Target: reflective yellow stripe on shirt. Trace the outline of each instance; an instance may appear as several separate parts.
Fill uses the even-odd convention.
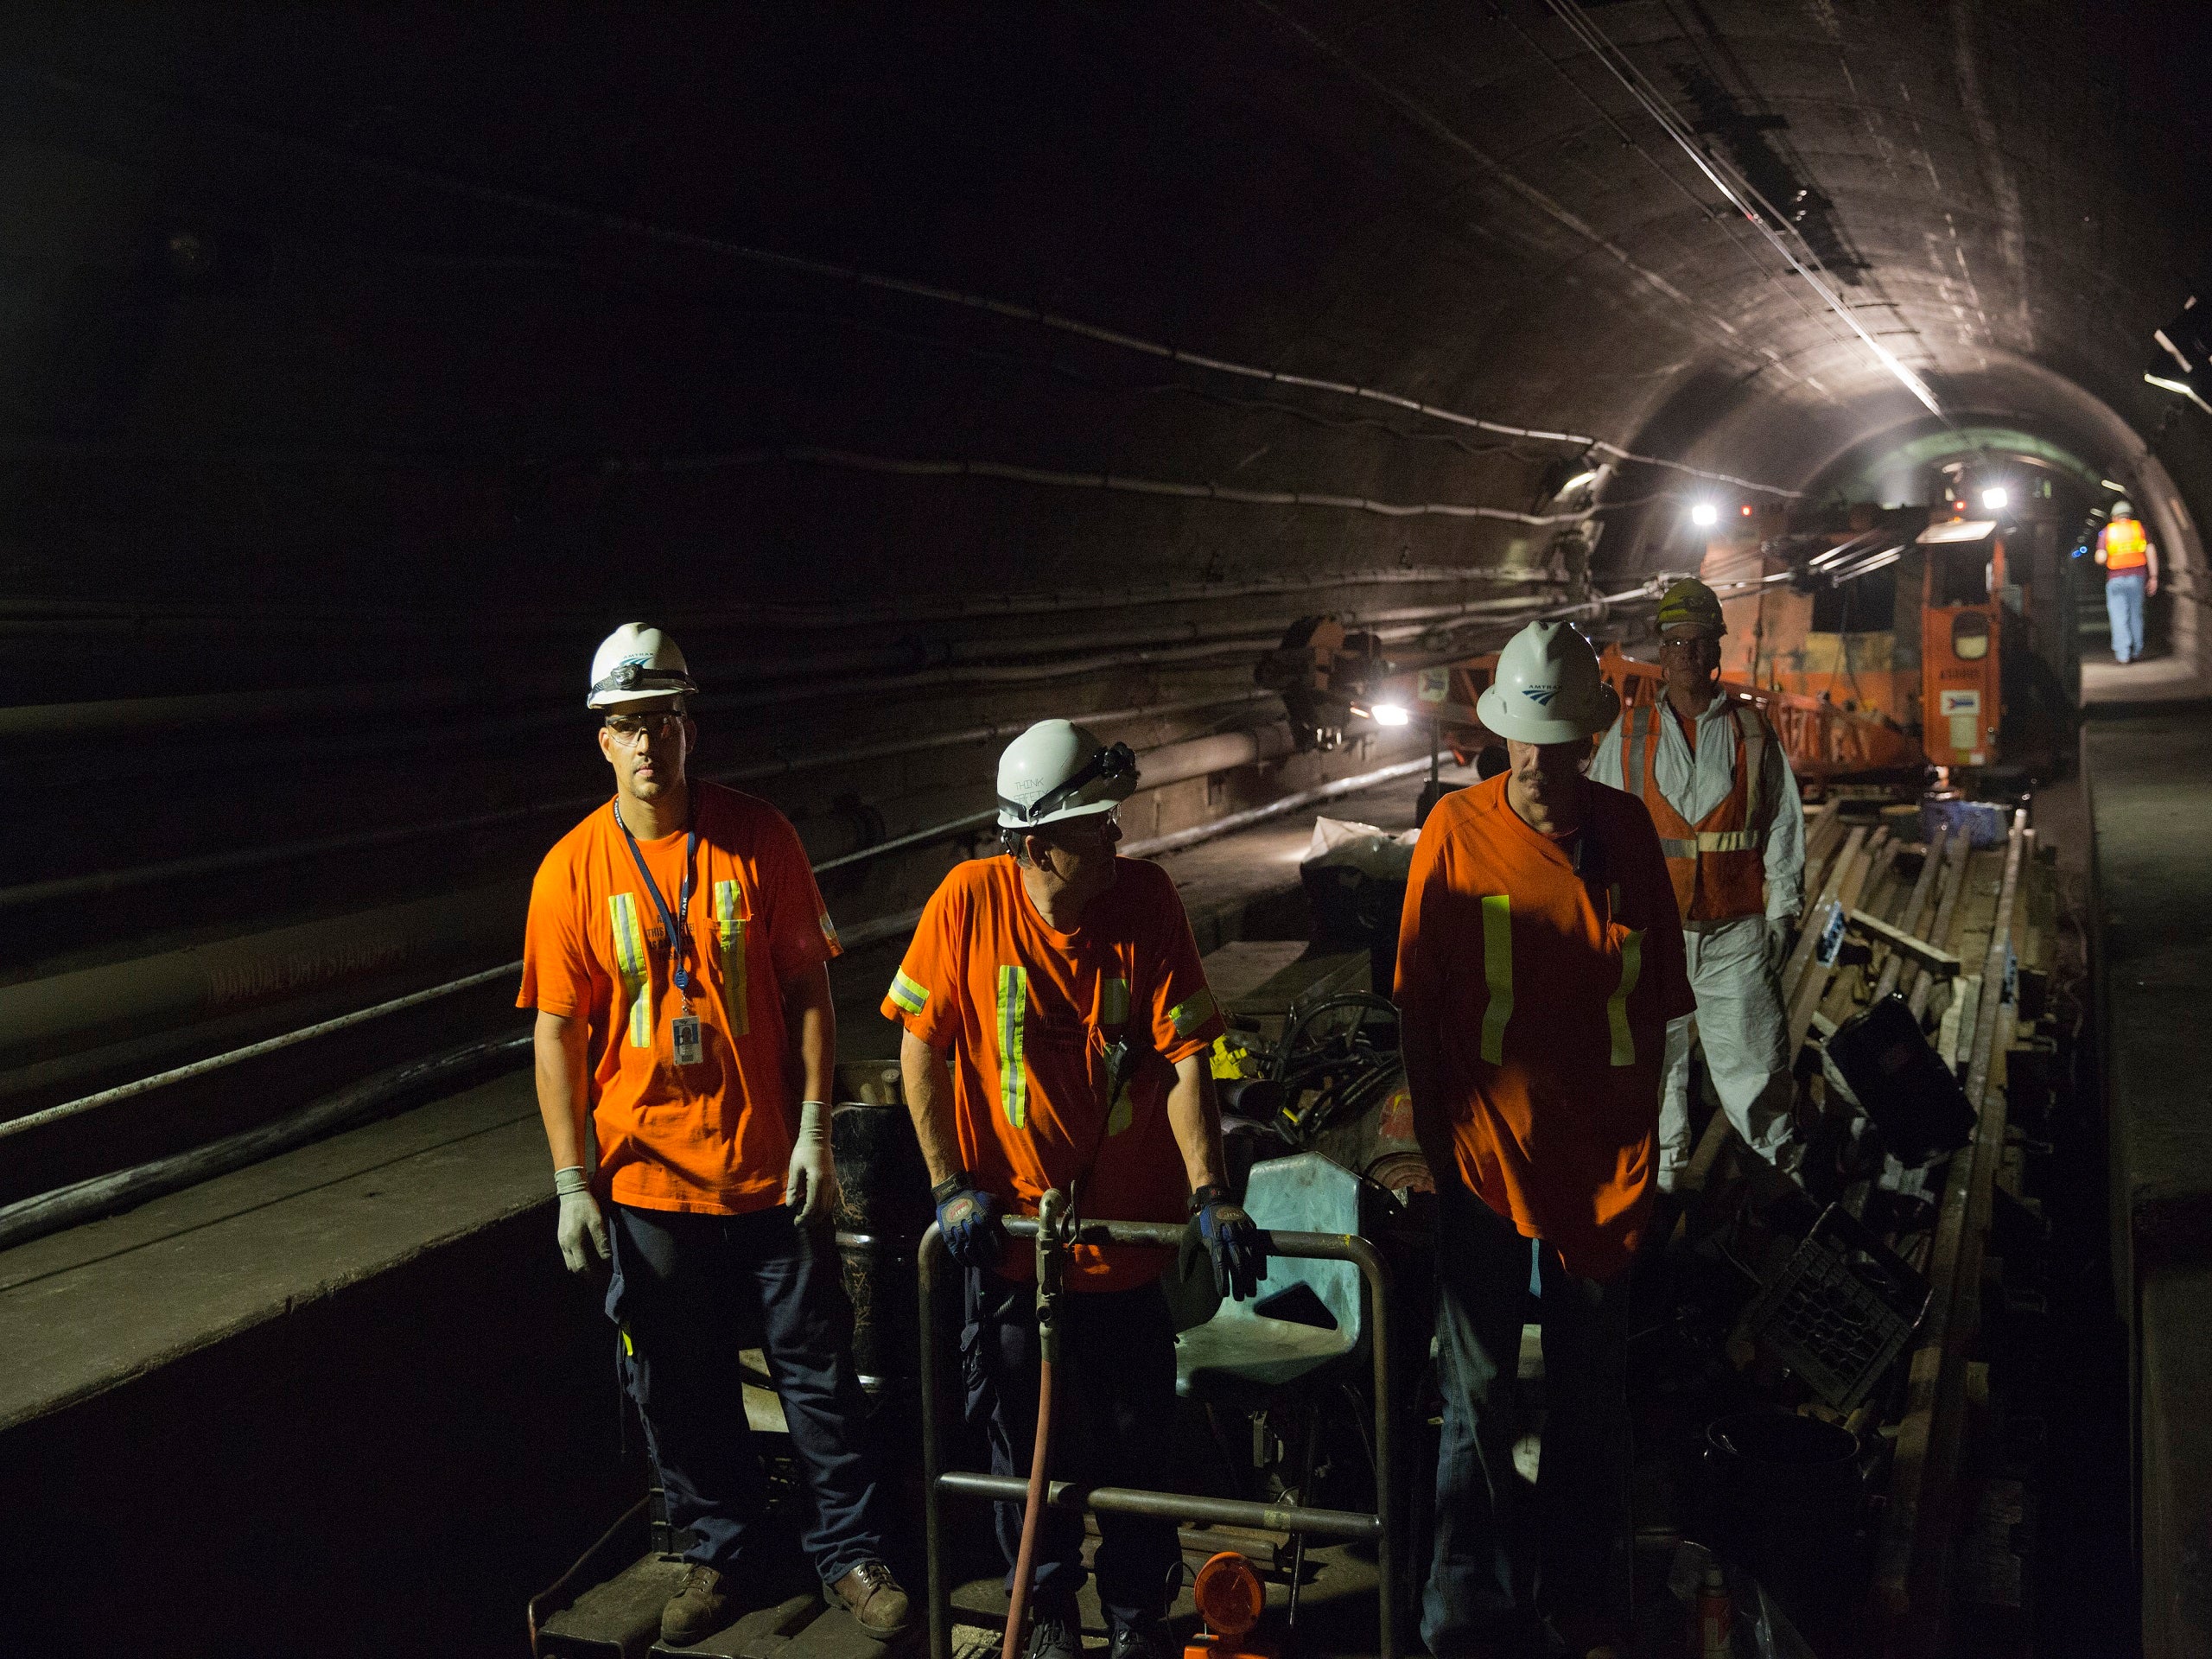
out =
[[[1190,997],[1169,1011],[1169,1019],[1178,1038],[1187,1038],[1215,1014],[1215,1005],[1209,988],[1202,988]]]
[[[1018,1129],[1026,1127],[1027,1088],[1023,1045],[1027,998],[1027,972],[1020,966],[1001,966],[998,970],[997,999],[997,1025],[1001,1108],[1009,1124]]]
[[[919,1016],[926,1006],[929,995],[929,990],[900,970],[896,973],[888,994],[889,999],[909,1015]]]
[[[1620,976],[1617,991],[1609,998],[1607,1010],[1611,1033],[1611,1064],[1616,1067],[1631,1065],[1636,1058],[1634,1039],[1628,1019],[1627,1002],[1640,976],[1642,930],[1630,930],[1622,941]]]
[[[731,1036],[745,1036],[749,1031],[748,984],[745,949],[747,918],[740,913],[741,889],[738,881],[731,880],[714,883],[714,904],[723,978],[723,999]]]
[[[1484,935],[1484,969],[1489,995],[1482,1027],[1481,1058],[1491,1065],[1502,1064],[1503,1036],[1513,1010],[1514,992],[1510,894],[1494,894],[1482,898]]]
[[[1100,1021],[1103,1026],[1123,1025],[1128,1018],[1129,1007],[1128,982],[1124,978],[1109,976],[1102,983]]]
[[[1753,831],[1745,830],[1730,831],[1700,831],[1696,836],[1695,849],[1699,853],[1733,852],[1758,850],[1760,840]]]
[[[627,1007],[627,1034],[630,1046],[639,1048],[652,1047],[652,1027],[650,960],[638,913],[636,895],[626,892],[613,893],[609,896],[610,916],[616,963]]]

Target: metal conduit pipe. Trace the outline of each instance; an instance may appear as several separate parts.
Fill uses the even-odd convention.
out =
[[[587,812],[607,798],[601,793],[507,810],[256,848],[248,848],[0,888],[0,912],[36,905],[100,897],[168,880],[203,877],[347,852],[357,852],[435,836],[461,835],[564,813]],[[1010,739],[1032,722],[1021,719],[770,759],[698,774],[709,781],[738,785],[908,754]],[[1274,699],[1274,692],[1255,690],[1093,712],[1078,716],[1087,724],[1100,726],[1208,709],[1237,708]]]
[[[130,1083],[62,1103],[0,1125],[0,1139],[144,1094],[163,1084],[199,1077],[257,1056],[279,1051],[330,1031],[350,1028],[375,1018],[481,984],[504,973],[519,973],[520,962],[485,970]],[[1124,856],[1144,857],[1194,844],[1313,804],[1418,772],[1429,763],[1415,759],[1301,791],[1262,806],[1168,835],[1122,843]],[[842,931],[841,938],[849,953],[906,935],[918,923],[921,912],[918,907],[868,920]],[[950,825],[938,825],[854,855],[855,861],[937,838],[961,827],[977,827],[995,817],[995,807]]]
[[[1465,583],[1544,586],[1557,580],[1544,571],[1446,567],[1393,568],[1226,582],[1175,582],[1148,587],[971,596],[933,602],[866,607],[768,605],[688,613],[683,622],[686,631],[734,627],[838,630],[877,625],[1021,617],[1092,610],[1123,609],[1370,586]],[[452,613],[397,612],[334,607],[247,614],[208,607],[151,607],[121,602],[17,598],[0,601],[0,630],[170,626],[266,632],[293,628],[321,632],[337,623],[365,632],[450,633],[457,627]],[[607,626],[607,611],[469,616],[469,633],[522,634]]]
[[[350,980],[505,956],[512,950],[526,911],[529,883],[507,881],[379,909],[327,918],[0,987],[0,1056],[15,1064],[57,1053],[111,1030],[146,1031]]]
[[[0,1206],[0,1251],[249,1165],[358,1122],[426,1087],[448,1084],[474,1071],[527,1058],[533,1039],[528,1032],[466,1043],[378,1072],[284,1116],[195,1148]]]
[[[289,993],[406,968],[511,950],[526,909],[527,883],[505,883],[39,979],[0,988],[0,1054],[28,1058],[110,1027],[126,1026],[142,1032]],[[1149,788],[1288,754],[1294,744],[1287,726],[1276,725],[1202,738],[1149,750],[1143,758]],[[824,873],[957,833],[943,826],[934,826],[816,864]],[[993,807],[958,823],[964,827],[995,817]]]
[[[694,700],[701,709],[751,709],[840,696],[918,690],[943,686],[1045,682],[1116,668],[1184,664],[1225,656],[1257,655],[1296,618],[1279,617],[1214,626],[1188,624],[1105,635],[1089,632],[1014,641],[901,642],[747,664],[761,686],[706,694]],[[32,741],[92,736],[155,735],[213,726],[277,724],[302,718],[346,716],[560,698],[563,704],[524,716],[520,723],[563,723],[575,718],[563,694],[575,690],[571,677],[534,676],[491,683],[451,681],[357,683],[232,692],[0,707],[0,741]],[[1535,597],[1393,609],[1390,619],[1442,620],[1518,613],[1543,601]],[[1071,655],[1103,643],[1116,648]]]

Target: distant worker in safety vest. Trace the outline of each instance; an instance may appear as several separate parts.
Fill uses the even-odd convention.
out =
[[[1185,909],[1169,876],[1155,864],[1117,857],[1118,809],[1138,781],[1134,753],[1062,719],[1034,724],[1005,749],[996,774],[1001,855],[961,863],[930,899],[882,1008],[903,1025],[901,1071],[947,1250],[966,1272],[964,1355],[970,1416],[987,1422],[994,1472],[1026,1477],[1034,1453],[1039,1370],[1033,1248],[1009,1241],[1001,1218],[1034,1213],[1048,1189],[1068,1194],[1082,1219],[1183,1223],[1193,1216],[1221,1286],[1241,1300],[1265,1271],[1262,1239],[1228,1188],[1208,1052],[1225,1027],[1207,987]],[[1176,1332],[1160,1281],[1173,1252],[1078,1244],[1068,1265],[1050,1476],[1087,1484],[1172,1491]],[[1173,1520],[1101,1513],[1096,1566],[1113,1659],[1166,1659],[1178,1649],[1162,1622],[1180,1585],[1181,1548]],[[1078,1512],[1046,1510],[1036,1552],[1033,1659],[1079,1659],[1084,1527]],[[1022,1505],[997,1505],[997,1530],[1010,1570],[1018,1557]]]
[[[1640,798],[1657,830],[1683,920],[1699,1042],[1719,1103],[1745,1145],[1770,1164],[1782,1164],[1794,1139],[1794,1084],[1778,974],[1802,902],[1805,854],[1802,804],[1795,777],[1772,728],[1751,702],[1719,689],[1720,641],[1726,628],[1719,599],[1705,583],[1685,578],[1663,595],[1657,616],[1665,695],[1659,702],[1630,709],[1605,733],[1591,776]],[[1693,1151],[1690,1109],[1690,1021],[1669,1028],[1660,1133],[1659,1183],[1670,1192]]]
[[[658,629],[631,624],[598,648],[588,698],[617,793],[556,843],[537,874],[528,918],[520,1006],[536,1010],[537,1086],[559,1197],[557,1242],[572,1272],[612,1256],[607,1313],[619,1327],[622,1375],[642,1417],[672,1522],[696,1534],[684,1580],[661,1614],[662,1641],[688,1646],[761,1602],[780,1543],[762,1535],[766,1495],[742,1399],[741,1350],[756,1330],[812,1502],[801,1541],[830,1599],[880,1641],[905,1630],[909,1602],[884,1563],[877,1479],[862,1446],[868,1410],[850,1351],[851,1314],[828,1224],[837,1197],[829,1122],[836,1037],[827,963],[840,947],[791,823],[763,800],[686,776],[696,731],[685,704],[696,690],[677,645]]]
[[[2143,655],[2145,599],[2157,593],[2158,586],[2158,555],[2127,500],[2115,501],[2107,524],[2098,535],[2095,561],[2106,568],[2105,596],[2110,626],[2112,649],[2117,664],[2126,664]]]
[[[1507,772],[1442,798],[1421,831],[1410,871],[1398,950],[1396,990],[1414,1130],[1438,1188],[1437,1376],[1443,1404],[1433,1564],[1423,1601],[1422,1632],[1430,1653],[1628,1653],[1631,1640],[1631,1428],[1626,1390],[1629,1270],[1653,1202],[1660,1072],[1668,1021],[1692,1010],[1676,899],[1649,816],[1632,798],[1584,775],[1592,738],[1619,709],[1586,640],[1565,623],[1535,623],[1509,643],[1477,708],[1483,723],[1507,743]],[[1515,1407],[1523,1311],[1533,1276],[1542,1332],[1546,1420],[1534,1512],[1516,1497]]]

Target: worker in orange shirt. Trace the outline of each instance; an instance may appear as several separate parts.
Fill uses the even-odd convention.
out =
[[[1262,1239],[1228,1190],[1207,1050],[1225,1027],[1206,985],[1188,921],[1172,880],[1156,865],[1116,857],[1118,808],[1137,783],[1134,754],[1061,719],[1035,724],[1007,747],[997,771],[1002,856],[963,862],[931,897],[882,1007],[902,1024],[902,1075],[948,1250],[966,1272],[964,1337],[970,1416],[987,1422],[995,1472],[1025,1475],[1032,1464],[1039,1370],[1033,1249],[1013,1248],[1000,1223],[1006,1214],[1034,1214],[1046,1191],[1059,1188],[1084,1218],[1164,1222],[1195,1217],[1221,1285],[1242,1300],[1264,1271]],[[1175,1330],[1160,1283],[1168,1252],[1078,1244],[1071,1252],[1059,1321],[1065,1349],[1052,1475],[1099,1484],[1167,1490],[1176,1382]],[[1173,1522],[1102,1513],[1096,1564],[1114,1659],[1166,1659],[1174,1649],[1162,1622],[1179,1584],[1181,1551]],[[1081,1516],[1047,1510],[1038,1541],[1031,1659],[1080,1659]],[[998,1534],[1011,1570],[1018,1556],[1022,1506],[998,1505]]]
[[[1510,642],[1478,707],[1484,725],[1507,742],[1508,772],[1442,798],[1421,830],[1409,875],[1398,955],[1397,996],[1414,1127],[1439,1193],[1438,1376],[1444,1405],[1433,1566],[1423,1603],[1422,1633],[1433,1654],[1518,1650],[1541,1640],[1576,1656],[1626,1652],[1630,1630],[1630,1424],[1625,1390],[1628,1272],[1651,1203],[1666,1022],[1694,1008],[1675,894],[1649,817],[1636,799],[1585,776],[1592,737],[1618,710],[1587,642],[1567,624],[1535,623]],[[1542,1329],[1547,1412],[1534,1516],[1516,1498],[1513,1400],[1525,1300],[1534,1288]]]
[[[614,775],[616,795],[557,842],[539,868],[531,900],[519,1005],[536,1009],[537,1086],[559,1197],[558,1243],[572,1272],[612,1256],[607,1313],[620,1328],[623,1376],[642,1417],[673,1522],[696,1535],[684,1580],[661,1615],[664,1642],[694,1643],[742,1612],[766,1586],[756,1569],[764,1493],[741,1396],[740,1348],[756,1327],[814,1505],[802,1542],[833,1606],[843,1606],[869,1634],[888,1641],[908,1624],[908,1600],[884,1563],[876,1479],[862,1445],[868,1408],[850,1351],[851,1314],[827,1222],[837,1198],[828,1125],[836,1030],[826,964],[839,948],[801,843],[788,820],[759,798],[687,779],[686,762],[696,734],[684,700],[696,691],[681,652],[661,630],[631,624],[603,641],[594,664],[588,705],[603,716],[598,743]]]
[[[2115,661],[2122,665],[2141,658],[2144,648],[2144,600],[2158,592],[2158,554],[2128,501],[2115,501],[2108,522],[2098,536],[2095,561],[2107,569],[2105,595]]]

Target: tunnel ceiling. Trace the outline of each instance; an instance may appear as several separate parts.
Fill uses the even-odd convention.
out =
[[[1800,488],[1926,413],[1544,0],[1484,5],[1246,3],[683,11],[16,8],[0,27],[7,429],[8,571],[30,592],[82,583],[88,563],[172,594],[387,589],[397,575],[488,592],[526,569],[578,603],[715,590],[831,598],[851,584],[1040,588],[1148,574],[1535,559],[1553,526],[1325,504],[1193,499],[1208,489],[1541,513],[1579,448],[1162,357],[1162,345]],[[2152,335],[2205,267],[2204,8],[1880,0],[1620,0],[1581,10],[1704,149],[1784,211],[1778,234],[1961,424],[2014,428],[2111,470],[2148,440],[2191,493],[2208,480],[2202,417],[2140,383]],[[1635,466],[1611,483],[1606,563],[1644,558],[1689,475]],[[1117,337],[1039,325],[1039,309]]]

